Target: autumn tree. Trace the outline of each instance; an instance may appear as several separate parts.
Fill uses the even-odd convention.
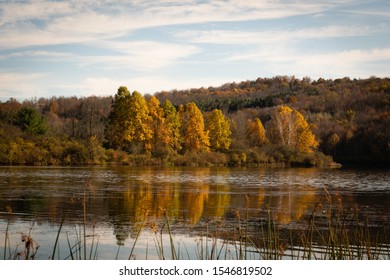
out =
[[[306,152],[310,153],[319,145],[314,135],[311,130],[310,126],[303,116],[298,111],[294,110],[287,106],[279,106],[275,111],[273,117],[271,121],[270,129],[273,142],[292,149],[296,150],[300,152]]]
[[[180,131],[181,123],[179,114],[176,109],[169,100],[166,100],[163,105],[163,109],[165,121],[166,129],[167,127],[169,137],[167,145],[173,150],[179,151],[181,148],[180,141],[181,143],[181,138]]]
[[[22,107],[22,103],[21,105],[16,99],[12,98],[5,102],[4,103],[0,102],[0,121],[2,121],[12,124],[15,122],[17,114]]]
[[[148,145],[152,137],[152,131],[149,124],[149,111],[146,100],[144,98],[139,92],[135,91],[130,95],[130,93],[126,87],[120,87],[115,97],[112,110],[109,115],[109,119],[105,135],[109,146],[116,148],[121,148],[127,151],[136,153],[150,151],[150,146]]]
[[[147,143],[149,151],[152,151],[152,154],[160,156],[168,152],[171,145],[171,138],[172,136],[169,124],[166,119],[164,115],[165,115],[164,110],[160,105],[159,101],[156,97],[152,96],[147,102],[148,107],[149,111],[149,123],[152,135],[151,140]]]
[[[251,146],[255,146],[259,147],[267,143],[268,141],[264,127],[260,119],[258,118],[253,119],[255,120],[249,120],[247,121],[246,130],[246,136],[248,141]]]
[[[181,119],[181,126],[182,142],[183,140],[182,146],[185,151],[209,151],[209,145],[210,147],[208,132],[204,130],[204,119],[202,113],[199,109],[195,103],[191,102],[186,105],[179,108],[179,112]]]
[[[132,128],[130,138],[130,142],[136,142],[147,143],[152,137],[152,131],[148,125],[149,119],[150,119],[148,106],[146,101],[142,95],[139,92],[135,91],[132,94],[130,101],[131,110],[130,113],[130,124]]]
[[[225,117],[221,110],[215,108],[208,116],[206,119],[206,129],[209,133],[210,148],[217,151],[228,150],[231,144],[231,133],[229,121]]]

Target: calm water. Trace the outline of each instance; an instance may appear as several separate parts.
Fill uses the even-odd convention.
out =
[[[239,223],[245,222],[254,235],[269,211],[280,230],[301,230],[307,226],[307,222],[314,208],[325,194],[331,196],[333,206],[341,205],[346,209],[359,209],[359,216],[367,220],[371,228],[380,228],[389,226],[390,208],[390,170],[344,169],[313,169],[209,168],[152,168],[106,167],[69,168],[55,167],[0,167],[0,257],[3,258],[5,234],[8,220],[9,244],[7,250],[15,253],[24,251],[20,236],[28,233],[39,247],[36,258],[50,259],[59,227],[66,211],[56,257],[62,259],[69,257],[69,244],[76,244],[83,239],[84,212],[83,201],[85,201],[87,243],[97,245],[97,253],[92,253],[94,258],[105,259],[127,259],[141,224],[147,215],[146,223],[141,231],[133,257],[137,259],[158,258],[158,250],[160,242],[169,250],[169,241],[166,220],[167,215],[176,248],[184,252],[182,258],[195,258],[206,241],[205,236],[217,232],[226,239],[236,236]],[[11,215],[7,215],[7,207],[13,211]],[[322,214],[327,215],[325,207]]]

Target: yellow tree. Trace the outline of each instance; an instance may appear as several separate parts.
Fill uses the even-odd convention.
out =
[[[148,106],[146,101],[142,95],[138,92],[134,91],[131,96],[130,101],[130,117],[129,122],[130,129],[126,139],[130,145],[130,151],[135,152],[140,152],[143,150],[150,151],[150,147],[148,144],[152,138],[152,130],[150,127],[150,119]]]
[[[246,130],[246,134],[248,141],[250,145],[259,147],[267,143],[268,141],[264,127],[260,119],[259,118],[255,118],[255,120],[248,120],[247,123]]]
[[[105,138],[108,146],[115,148],[120,148],[132,152],[139,152],[148,150],[147,144],[152,137],[152,132],[149,126],[149,110],[146,101],[140,93],[135,90],[131,95],[127,88],[122,86],[118,90],[113,103],[112,110],[109,115],[108,122],[105,132]]]
[[[306,152],[310,153],[318,146],[318,142],[315,138],[315,136],[312,132],[310,126],[303,116],[298,111],[294,110],[287,106],[280,106],[275,112],[271,121],[271,135],[274,142],[282,145],[286,147],[294,149],[301,152]]]
[[[231,144],[231,137],[230,139],[231,133],[229,121],[225,117],[221,110],[215,108],[208,116],[206,119],[206,129],[209,133],[209,137],[210,147],[211,148],[217,151],[228,150]]]
[[[181,121],[183,148],[187,151],[209,151],[209,145],[210,147],[208,132],[204,130],[204,119],[202,113],[199,109],[195,103],[191,102],[184,107],[182,106],[178,109],[181,117]]]
[[[181,149],[180,142],[181,138],[180,131],[181,123],[179,114],[176,109],[169,100],[166,100],[163,105],[163,109],[166,127],[168,131],[169,138],[167,144],[169,148],[173,150],[178,151]]]
[[[173,128],[172,120],[173,118],[173,112],[169,106],[169,104],[163,107],[160,106],[160,102],[156,97],[152,96],[148,101],[148,104],[150,120],[149,121],[153,136],[149,144],[153,154],[156,155],[162,155],[170,151],[171,151],[177,147],[174,141],[176,131]],[[166,111],[171,114],[168,118]],[[175,113],[176,109],[171,105]],[[177,131],[179,128],[177,126]],[[177,113],[176,115],[178,120]]]

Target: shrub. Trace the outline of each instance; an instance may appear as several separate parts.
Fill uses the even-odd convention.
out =
[[[88,152],[85,146],[78,142],[74,141],[71,141],[67,143],[66,142],[66,146],[63,151],[62,155],[62,159],[61,163],[64,165],[83,165],[88,163]]]

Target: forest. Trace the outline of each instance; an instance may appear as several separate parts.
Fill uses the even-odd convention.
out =
[[[248,81],[228,83],[217,87],[164,91],[144,95],[136,91],[130,92],[126,86],[120,86],[114,95],[82,97],[68,97],[58,96],[20,101],[14,98],[0,103],[0,165],[97,165],[110,164],[133,165],[191,165],[214,166],[316,166],[361,165],[390,165],[390,79],[373,77],[366,79],[324,79],[312,80],[307,77],[300,79],[288,75]]]

